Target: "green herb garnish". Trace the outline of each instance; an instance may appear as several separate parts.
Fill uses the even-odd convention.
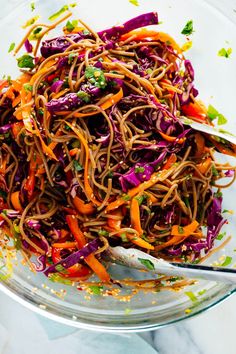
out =
[[[85,29],[84,31],[83,29],[83,34],[85,35],[89,35],[90,34],[89,30]]]
[[[179,234],[183,234],[184,232],[184,228],[180,226],[178,226],[178,230]]]
[[[99,230],[98,235],[99,233],[99,237],[100,236],[108,237],[109,236],[109,232],[105,230]]]
[[[66,24],[66,28],[68,32],[72,32],[77,26],[78,25],[78,21],[76,20],[69,21],[69,19]]]
[[[200,296],[201,296],[207,292],[207,290],[205,289],[203,289],[199,291],[198,294]]]
[[[225,57],[225,58],[229,58],[232,53],[232,48],[224,49],[226,48],[221,48],[218,52],[218,56]]]
[[[90,102],[90,95],[87,93],[83,91],[79,91],[78,93],[77,91],[77,95],[80,99],[86,103]]]
[[[98,68],[92,66],[88,66],[85,71],[85,76],[91,84],[95,85],[97,87],[101,88],[105,88],[107,84],[106,81],[106,79],[102,70]]]
[[[19,69],[20,68],[32,68],[30,69],[34,68],[35,64],[34,63],[34,58],[31,56],[27,54],[26,54],[21,57],[17,59]]]
[[[207,114],[211,121],[212,121],[217,118],[218,120],[218,125],[222,125],[227,123],[227,121],[226,117],[222,114],[218,112],[218,110],[211,105],[209,105],[208,108]]]
[[[12,83],[11,76],[9,74],[7,77],[8,85],[12,85]]]
[[[218,176],[219,174],[219,173],[215,166],[213,164],[212,169],[212,175],[214,176]]]
[[[198,300],[194,293],[190,291],[184,293],[189,297],[192,302],[194,302],[198,301]]]
[[[145,168],[143,167],[135,167],[135,173],[141,173],[145,172]]]
[[[71,280],[64,278],[57,274],[50,274],[48,278],[51,281],[57,283],[61,283],[65,285],[71,285],[74,283]]]
[[[231,264],[232,260],[232,257],[228,256],[227,255],[224,261],[220,266],[225,267],[226,267]]]
[[[132,198],[127,194],[123,194],[125,195],[122,195],[122,199],[126,201],[128,201]]]
[[[191,20],[187,22],[185,26],[181,32],[181,34],[183,34],[187,36],[192,34],[194,32],[193,25],[193,20]]]
[[[214,192],[214,197],[217,198],[221,198],[222,196],[222,192],[216,192],[215,194]]]
[[[59,272],[67,272],[67,270],[60,264],[59,264],[55,266],[55,269]]]
[[[15,44],[16,43],[12,42],[9,47],[8,52],[9,53],[15,48]]]
[[[103,288],[102,286],[98,286],[92,285],[93,286],[89,286],[89,288],[92,292],[94,295],[101,295]]]
[[[35,16],[26,21],[26,23],[21,27],[24,29],[28,27],[29,26],[33,25],[40,17],[38,14],[37,16]]]
[[[73,8],[77,6],[77,3],[73,3],[69,4],[69,6]]]
[[[141,205],[146,198],[146,195],[142,195],[140,196],[136,196],[135,199],[138,200],[139,205]]]
[[[186,206],[189,207],[190,207],[189,198],[188,197],[184,197],[184,201]]]
[[[32,92],[33,90],[33,86],[28,83],[27,83],[23,85],[24,90],[28,92]]]
[[[68,64],[72,64],[72,63],[74,59],[77,55],[74,53],[70,53],[68,57]]]
[[[128,242],[129,241],[126,235],[126,233],[122,233],[121,235],[120,233],[120,236],[122,240],[122,242]]]
[[[53,21],[55,20],[61,15],[65,12],[69,10],[69,9],[68,5],[64,5],[62,8],[55,13],[51,15],[48,19],[48,20]]]
[[[35,3],[33,2],[31,2],[30,7],[31,7],[31,11],[34,11],[35,9]]]
[[[139,6],[139,4],[138,0],[129,0],[129,2],[135,6]]]
[[[41,27],[36,27],[33,31],[31,35],[29,36],[29,40],[36,40],[40,38],[41,36],[41,32],[43,28]]]
[[[150,260],[141,258],[138,258],[138,259],[142,265],[143,265],[149,270],[153,270],[155,269],[154,265]]]
[[[77,171],[78,172],[83,170],[83,168],[77,160],[75,160],[74,159],[73,164],[75,171]]]

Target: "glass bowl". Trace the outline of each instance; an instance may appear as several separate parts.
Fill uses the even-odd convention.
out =
[[[31,309],[50,318],[71,326],[110,331],[138,331],[154,329],[200,313],[220,302],[235,291],[235,286],[220,283],[201,281],[178,292],[168,291],[149,293],[142,292],[132,298],[127,302],[109,296],[105,297],[93,295],[89,296],[73,287],[53,283],[41,274],[34,275],[28,268],[21,265],[20,258],[17,266],[13,267],[12,278],[4,279],[4,267],[1,271],[1,280],[0,289],[19,302]],[[194,24],[193,47],[185,55],[192,60],[196,74],[196,85],[199,89],[201,98],[206,104],[211,103],[229,119],[225,129],[236,133],[235,118],[235,95],[236,67],[233,60],[236,52],[236,28],[233,18],[233,8],[230,16],[224,15],[213,5],[209,1],[189,0],[140,0],[140,6],[136,7],[127,0],[88,0],[80,0],[77,7],[73,8],[74,17],[81,18],[96,30],[105,28],[124,21],[145,12],[158,11],[161,23],[158,27],[161,31],[165,31],[172,35],[182,45],[186,40],[181,31],[188,20],[192,19]],[[20,41],[23,35],[22,24],[31,17],[40,14],[43,22],[66,3],[57,0],[45,1],[41,0],[35,3],[36,10],[32,13],[30,7],[30,2],[25,2],[19,6],[9,15],[2,20],[0,24],[2,54],[0,58],[0,68],[1,74],[16,76],[18,72],[13,58],[7,54],[10,43]],[[207,259],[206,264],[221,260],[228,256],[232,257],[232,262],[230,266],[235,267],[236,261],[236,243],[233,236],[227,246]],[[224,208],[235,210],[236,186],[232,187],[224,193]],[[216,55],[222,47],[233,47],[232,58],[227,59]],[[229,224],[224,227],[225,234],[234,236],[235,224],[234,218],[229,214]],[[127,275],[127,271],[119,266],[114,266],[111,271],[114,275],[123,273]],[[193,292],[198,299],[192,302],[186,294],[187,291]],[[216,246],[223,242],[216,240]]]

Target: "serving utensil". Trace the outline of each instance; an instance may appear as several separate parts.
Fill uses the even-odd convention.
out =
[[[110,261],[132,268],[149,271],[153,273],[163,274],[171,276],[186,277],[194,279],[194,278],[207,280],[220,282],[232,284],[236,284],[236,269],[210,266],[199,264],[177,263],[168,262],[161,258],[156,258],[141,251],[133,248],[127,249],[119,246],[117,247],[109,247],[106,254]]]
[[[188,118],[180,118],[180,120],[184,125],[188,125],[189,126],[195,130],[199,131],[206,134],[210,135],[213,137],[217,137],[225,140],[228,144],[234,144],[236,149],[236,136],[220,128],[216,128],[216,127],[201,123],[199,123]]]

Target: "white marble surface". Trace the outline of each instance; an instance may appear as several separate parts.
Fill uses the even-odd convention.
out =
[[[157,353],[162,354],[235,354],[236,301],[236,297],[232,296],[223,303],[214,308],[209,311],[194,318],[151,332],[142,333],[141,336],[148,343],[144,350],[134,352],[137,354]],[[46,326],[42,326],[42,321],[33,313],[6,296],[0,292],[0,354],[40,354],[50,352],[50,354],[85,354],[89,353],[98,354],[98,349],[94,348],[89,349],[89,343],[85,348],[81,350],[81,334],[79,330],[73,332],[69,331],[62,337],[57,338],[62,331],[61,325],[48,321]],[[126,354],[134,353],[133,349],[132,338],[133,334],[123,334],[124,338],[130,337],[130,345],[127,349]],[[110,354],[124,353],[117,350],[114,342],[114,350]],[[83,330],[83,338],[91,334]],[[52,337],[52,330],[55,339],[49,339],[48,334]],[[152,346],[155,350],[150,352]],[[102,343],[98,339],[98,343]]]

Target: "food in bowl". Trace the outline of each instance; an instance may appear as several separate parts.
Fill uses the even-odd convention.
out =
[[[24,47],[26,53],[16,58],[21,74],[17,79],[3,79],[0,84],[1,134],[1,213],[2,247],[13,247],[20,250],[32,270],[43,272],[51,279],[58,282],[67,280],[84,284],[95,273],[101,283],[113,283],[102,257],[108,247],[120,245],[126,248],[136,247],[154,256],[181,262],[200,262],[214,249],[214,242],[226,220],[222,214],[222,188],[229,187],[235,181],[235,167],[217,162],[214,155],[215,151],[235,157],[235,146],[222,139],[198,132],[182,122],[181,118],[185,117],[211,126],[215,118],[225,120],[224,116],[211,106],[208,110],[198,98],[198,91],[194,85],[194,70],[190,61],[185,59],[182,48],[167,34],[143,27],[158,24],[158,15],[154,12],[141,15],[123,24],[96,33],[83,22],[69,21],[70,12],[66,9],[50,17],[52,25],[33,24],[21,42],[15,49],[15,55]],[[45,35],[62,22],[66,21],[62,36],[45,40]],[[190,35],[193,28],[190,22],[183,31],[183,35]],[[230,179],[224,185],[219,179]],[[37,256],[37,262],[31,260],[32,256]],[[150,262],[145,265],[150,270]]]

